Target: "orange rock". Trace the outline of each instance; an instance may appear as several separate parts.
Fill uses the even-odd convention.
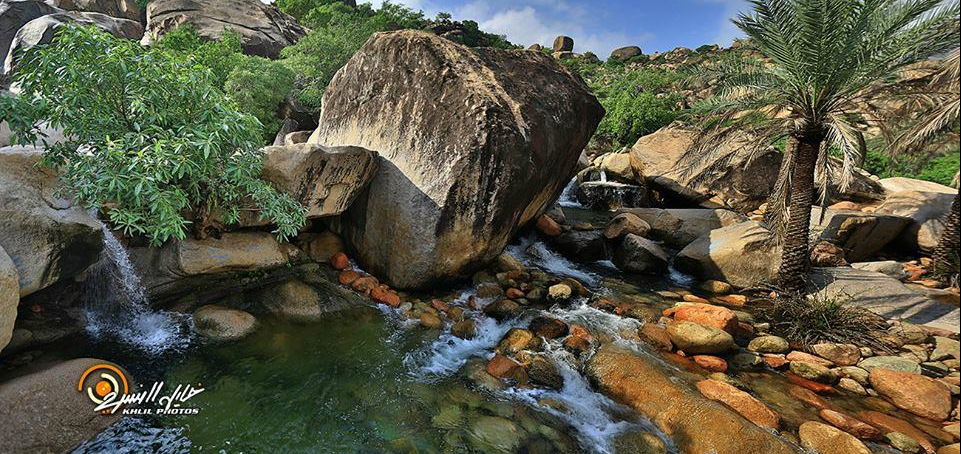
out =
[[[669,351],[673,350],[673,345],[667,330],[651,323],[645,323],[639,330],[639,334],[640,338],[656,348],[663,351]]]
[[[820,417],[835,427],[844,431],[861,439],[874,439],[878,438],[882,435],[878,429],[851,416],[840,412],[828,409],[823,409],[818,412]]]
[[[683,300],[687,302],[705,304],[709,303],[709,301],[701,297],[699,297],[693,294],[687,294],[683,296]]]
[[[536,224],[536,228],[542,233],[547,236],[552,237],[560,235],[563,231],[560,225],[546,214],[542,214],[537,220]]]
[[[353,270],[344,270],[339,273],[338,278],[338,282],[343,285],[349,285],[355,281],[360,277],[359,273]]]
[[[506,296],[511,299],[516,299],[523,298],[525,297],[525,293],[519,289],[515,288],[509,288],[506,292]]]
[[[518,370],[522,368],[521,364],[510,358],[497,353],[488,363],[485,370],[491,375],[498,378],[512,379],[516,377]]]
[[[381,285],[371,290],[370,297],[375,302],[396,308],[400,305],[401,301],[397,293],[384,285]]]
[[[799,351],[791,351],[786,356],[787,360],[792,361],[806,362],[820,365],[826,367],[833,367],[834,363],[829,360],[807,353]]]
[[[696,355],[692,357],[696,363],[706,370],[712,372],[726,372],[728,368],[727,362],[723,359],[719,357],[708,355]]]
[[[443,312],[447,312],[451,309],[450,308],[449,304],[441,300],[435,299],[434,298],[431,302],[431,307],[432,307],[436,310]]]
[[[767,365],[773,369],[778,369],[786,366],[789,362],[782,356],[771,354],[763,354],[762,359]]]
[[[661,312],[664,317],[673,317],[677,309],[676,307],[673,307],[665,309]]]
[[[738,322],[738,325],[735,334],[738,337],[746,339],[750,339],[754,337],[754,333],[755,331],[753,326],[747,323],[742,322]]]
[[[330,263],[333,268],[339,270],[344,270],[350,268],[349,258],[344,252],[338,252],[330,257]]]
[[[880,368],[876,368],[870,372],[869,381],[873,388],[880,394],[889,400],[897,407],[922,417],[936,421],[944,421],[950,415],[952,408],[951,394],[948,388],[942,383],[934,379],[921,375]]]
[[[777,429],[780,424],[780,417],[764,404],[749,394],[726,383],[714,380],[702,380],[696,384],[697,389],[706,397],[723,403],[751,422],[761,427],[771,429]]]
[[[570,352],[576,355],[579,355],[589,350],[590,348],[590,343],[587,339],[572,334],[565,339],[562,344],[565,349]]]
[[[593,340],[592,336],[583,326],[579,325],[570,325],[570,335],[582,338],[589,341]]]
[[[810,390],[799,386],[792,386],[788,388],[788,394],[802,402],[811,406],[819,410],[830,408],[830,405],[827,401]]]
[[[731,295],[719,296],[714,299],[725,305],[733,307],[743,307],[747,302],[747,297],[743,295],[737,294],[733,294]]]
[[[729,309],[720,306],[716,306],[708,304],[691,304],[677,307],[673,317],[677,321],[685,321],[716,328],[723,330],[731,334],[736,334],[738,326],[738,319],[735,313]]]
[[[366,295],[379,286],[379,281],[375,278],[371,276],[365,276],[359,278],[355,280],[351,283],[351,288],[357,292],[362,293]]]
[[[931,453],[935,453],[935,448],[933,444],[926,434],[906,421],[875,411],[862,411],[857,415],[861,420],[881,429],[882,433],[899,432],[917,441],[926,452]]]
[[[789,382],[820,394],[830,394],[828,395],[836,394],[836,389],[829,385],[815,382],[796,375],[789,372],[784,374],[785,378],[787,378]]]

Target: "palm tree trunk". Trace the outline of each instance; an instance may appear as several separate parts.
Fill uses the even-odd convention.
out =
[[[942,280],[946,280],[957,270],[956,263],[958,257],[959,245],[961,238],[959,234],[959,194],[956,194],[951,206],[950,210],[945,219],[944,224],[944,229],[932,256],[933,262],[933,270],[935,275]]]
[[[781,262],[777,278],[777,285],[782,292],[790,294],[801,294],[805,290],[809,265],[809,239],[811,211],[814,198],[814,180],[815,168],[823,134],[803,132],[791,136],[788,141],[789,152],[795,156],[795,163],[792,174],[791,187],[787,225],[782,244]]]

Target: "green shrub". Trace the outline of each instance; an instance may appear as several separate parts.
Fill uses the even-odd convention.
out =
[[[909,155],[899,156],[895,159],[876,150],[869,150],[865,159],[864,169],[882,178],[897,177],[907,177],[930,181],[950,186],[959,170],[959,152],[957,148],[948,147],[933,155],[921,154],[913,156]]]
[[[615,66],[616,72],[605,77],[597,77],[590,83],[607,113],[598,128],[596,134],[624,146],[631,145],[644,135],[649,134],[674,121],[679,113],[677,107],[678,97],[668,91],[673,80],[669,74],[658,71],[622,68]]]
[[[144,234],[154,246],[173,238],[183,239],[190,224],[184,213],[192,213],[194,234],[204,236],[218,213],[223,223],[237,223],[241,209],[258,208],[263,218],[276,224],[276,232],[282,239],[296,234],[305,221],[305,209],[292,198],[278,192],[259,178],[263,157],[258,148],[261,126],[255,117],[239,112],[237,105],[216,86],[213,72],[197,65],[172,59],[160,49],[149,50],[132,41],[118,38],[94,28],[65,27],[59,30],[53,45],[36,46],[24,54],[12,79],[22,88],[20,98],[0,97],[0,117],[9,119],[18,143],[25,144],[38,141],[38,125],[44,122],[61,129],[70,141],[46,146],[42,162],[59,169],[64,188],[87,207],[106,211],[110,224],[128,234]]]
[[[240,35],[229,28],[225,28],[220,40],[209,40],[198,35],[195,28],[189,23],[178,27],[164,35],[154,46],[154,50],[166,54],[169,58],[182,61],[189,61],[203,66],[211,71],[216,86],[222,87],[231,71],[245,59],[242,48],[242,39]]]
[[[277,115],[278,107],[293,89],[294,73],[281,63],[258,57],[247,57],[229,73],[224,84],[224,91],[239,106],[243,106],[243,111],[256,117],[263,126],[264,136],[265,141],[271,141],[280,128],[281,122]]]

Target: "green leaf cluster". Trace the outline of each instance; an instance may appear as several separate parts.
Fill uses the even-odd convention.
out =
[[[191,60],[174,59],[162,49],[146,49],[135,42],[118,38],[94,28],[62,27],[52,44],[33,47],[23,54],[13,78],[20,88],[20,97],[0,96],[0,117],[8,121],[19,144],[45,142],[43,163],[60,169],[64,188],[85,207],[106,211],[110,224],[128,234],[144,235],[155,247],[172,238],[183,239],[191,225],[200,236],[214,217],[227,224],[238,222],[242,210],[259,210],[261,218],[275,223],[279,238],[294,236],[305,221],[305,208],[289,196],[278,192],[260,178],[263,157],[259,147],[262,124],[253,116],[239,111],[237,102],[224,94],[213,71]],[[39,127],[44,123],[63,130],[66,143],[46,144]]]

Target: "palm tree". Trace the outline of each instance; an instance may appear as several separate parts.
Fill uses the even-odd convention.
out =
[[[696,75],[712,81],[717,95],[694,107],[693,116],[702,124],[702,134],[681,162],[708,162],[717,169],[728,166],[734,157],[733,151],[725,155],[719,141],[736,140],[746,132],[755,138],[748,147],[749,160],[768,151],[771,144],[786,141],[780,172],[768,205],[767,222],[782,244],[781,262],[776,283],[783,293],[800,294],[804,291],[809,263],[810,216],[818,187],[820,204],[826,204],[835,185],[844,191],[852,180],[854,168],[864,160],[864,131],[879,120],[863,105],[879,93],[884,81],[894,78],[900,69],[945,52],[958,44],[958,0],[949,3],[938,0],[751,0],[753,12],[739,15],[733,22],[746,34],[762,59],[731,59]],[[839,154],[840,168],[832,164],[831,153]]]
[[[961,49],[956,48],[936,66],[932,74],[927,74],[917,79],[925,82],[918,84],[904,84],[892,86],[891,91],[893,95],[902,97],[909,100],[891,113],[892,121],[905,118],[912,118],[912,124],[893,139],[887,150],[891,155],[912,154],[927,154],[931,143],[956,130],[961,122]],[[959,194],[956,194],[950,209],[944,220],[944,228],[932,256],[931,270],[936,277],[947,282],[958,270],[958,253],[961,236],[959,232]],[[958,188],[958,174],[953,185]]]

